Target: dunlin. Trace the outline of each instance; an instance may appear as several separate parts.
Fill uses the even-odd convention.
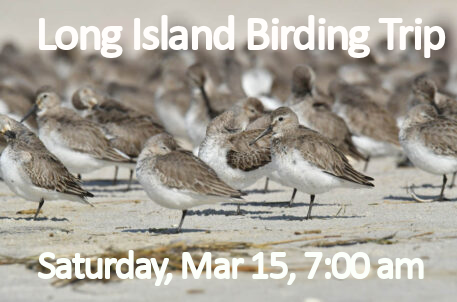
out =
[[[370,157],[397,155],[401,153],[401,147],[398,140],[398,134],[399,130],[394,119],[389,112],[374,102],[370,100],[370,97],[357,87],[348,84],[341,80],[334,80],[330,86],[330,91],[335,100],[333,107],[333,111],[343,118],[352,134],[352,139],[357,148],[367,159],[365,171]]]
[[[364,175],[354,169],[349,163],[343,152],[334,145],[324,136],[314,131],[299,124],[298,117],[290,108],[285,107],[281,107],[272,112],[270,126],[266,129],[256,138],[250,143],[252,144],[272,133],[271,140],[271,152],[273,168],[277,171],[283,182],[292,187],[296,188],[300,191],[311,195],[307,219],[311,219],[311,212],[316,194],[320,194],[339,187],[358,188],[367,188],[375,186],[370,182],[374,179]]]
[[[344,120],[336,114],[332,112],[328,100],[318,93],[314,83],[316,77],[313,70],[308,65],[299,65],[294,70],[292,83],[292,94],[288,101],[292,110],[297,114],[300,124],[318,132],[329,139],[335,145],[345,153],[345,155],[357,160],[364,160],[365,158],[357,149],[352,140],[352,136]]]
[[[3,151],[0,158],[1,168],[4,180],[7,185],[13,192],[27,200],[40,203],[33,219],[36,219],[45,201],[52,200],[66,200],[88,204],[87,197],[94,197],[91,193],[81,188],[80,183],[53,154],[49,152],[40,140],[28,128],[16,121],[4,115],[0,115],[0,132],[7,142],[7,146]]]
[[[48,90],[38,94],[35,104],[23,119],[25,120],[36,111],[39,129],[38,132],[40,139],[49,150],[62,161],[65,166],[73,173],[86,173],[107,166],[132,163],[132,160],[125,154],[113,147],[106,135],[102,131],[99,124],[95,123],[80,116],[72,110],[61,106],[59,96],[54,92]]]
[[[251,145],[249,143],[264,130],[258,129],[242,131],[238,127],[235,115],[233,111],[227,111],[214,119],[208,126],[206,136],[199,149],[198,156],[207,164],[214,169],[221,179],[232,187],[241,190],[251,185],[261,178],[268,176],[270,172],[269,165],[271,158],[269,137],[264,138]]]
[[[136,176],[150,198],[163,207],[182,210],[182,217],[177,230],[180,233],[184,219],[189,208],[200,205],[233,200],[241,200],[241,194],[238,190],[234,189],[222,181],[218,176],[215,171],[201,160],[188,151],[182,150],[170,135],[163,133],[155,136],[148,140],[138,159],[136,170]]]
[[[82,112],[84,117],[94,122],[99,123],[106,134],[110,139],[111,145],[133,159],[138,157],[147,139],[157,134],[164,132],[164,128],[150,116],[142,114],[121,104],[114,100],[98,95],[91,87],[84,87],[77,90],[74,94],[72,100],[73,105],[78,111]],[[125,164],[130,170],[130,176],[127,191],[130,187],[135,163]]]
[[[402,125],[399,137],[402,145],[406,154],[415,166],[427,172],[443,176],[443,181],[439,197],[431,199],[420,199],[412,190],[411,192],[414,199],[421,202],[428,201],[439,201],[446,200],[444,196],[444,191],[447,180],[446,174],[455,173],[457,170],[457,121],[448,118],[444,116],[439,116],[437,110],[432,105],[426,104],[419,104],[411,109],[408,113]]]

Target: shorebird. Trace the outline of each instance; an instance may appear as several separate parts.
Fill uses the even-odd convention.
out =
[[[196,63],[188,68],[187,73],[192,89],[192,98],[191,103],[185,117],[186,122],[188,129],[188,134],[195,148],[202,143],[205,136],[206,128],[211,120],[226,110],[230,109],[235,105],[239,98],[229,90],[228,86],[224,83],[218,85],[212,76],[211,69],[199,63]]]
[[[407,156],[415,166],[427,172],[443,176],[443,181],[439,197],[431,199],[421,199],[411,190],[411,194],[414,199],[419,202],[434,201],[442,201],[447,199],[444,196],[444,191],[447,180],[446,174],[455,173],[457,170],[457,121],[446,117],[438,115],[436,108],[429,104],[419,104],[411,109],[408,113],[401,128],[399,136],[401,144]]]
[[[264,130],[257,129],[242,131],[238,127],[234,111],[227,111],[214,119],[208,126],[206,136],[199,149],[198,156],[207,164],[214,169],[220,178],[229,185],[239,190],[243,189],[251,185],[261,178],[269,175],[270,171],[269,164],[271,160],[269,137],[257,140],[255,144],[248,144]]]
[[[252,144],[272,133],[271,140],[271,148],[272,166],[278,173],[284,183],[291,187],[296,188],[300,191],[311,195],[307,219],[311,219],[311,212],[316,194],[324,193],[338,187],[359,188],[369,188],[375,186],[370,182],[374,179],[362,174],[354,169],[349,163],[343,152],[330,142],[327,138],[315,131],[300,125],[297,116],[290,108],[285,107],[281,107],[272,112],[270,126],[266,129],[256,138],[250,143]]]
[[[366,160],[364,156],[358,151],[352,140],[352,135],[343,119],[331,111],[329,100],[318,93],[314,83],[316,77],[314,71],[308,65],[299,65],[294,70],[292,83],[292,94],[288,101],[292,110],[297,114],[300,124],[318,132],[327,138],[348,156],[356,160]]]
[[[434,107],[438,114],[450,119],[457,120],[457,100],[443,93],[439,93],[437,86],[432,78],[427,75],[421,75],[414,80],[412,89],[413,93],[413,97],[409,99],[409,104],[411,108],[419,104],[428,104]],[[454,187],[456,175],[457,172],[454,172],[451,181],[449,185],[450,189]]]
[[[350,85],[339,79],[331,83],[329,90],[335,101],[333,107],[333,111],[343,118],[352,134],[352,139],[357,148],[366,158],[366,162],[364,170],[366,170],[370,158],[381,156],[397,155],[401,153],[401,147],[398,138],[398,129],[395,119],[383,108],[376,103],[370,100],[369,96],[361,90],[354,86]]]
[[[59,159],[49,152],[36,135],[23,125],[5,115],[0,115],[0,133],[6,140],[7,146],[3,151],[0,158],[1,168],[4,180],[7,185],[13,192],[27,200],[40,203],[34,216],[35,221],[45,201],[52,200],[67,200],[91,205],[85,198],[94,196],[91,193],[81,188],[80,182],[69,172]]]
[[[155,136],[149,139],[139,157],[136,168],[136,172],[137,178],[150,198],[163,207],[182,210],[182,216],[176,232],[180,232],[182,227],[183,222],[189,208],[200,205],[233,200],[241,201],[241,193],[228,185],[219,178],[215,171],[189,151],[182,150],[170,134],[163,133]]]
[[[150,116],[142,114],[121,104],[113,99],[105,98],[99,95],[91,87],[84,87],[77,90],[72,97],[72,105],[86,118],[101,125],[105,133],[110,139],[111,145],[133,159],[139,155],[147,139],[166,130]],[[133,173],[136,162],[122,165],[130,168],[130,175],[127,190],[129,190],[131,185]],[[116,165],[116,169],[114,182],[116,182],[118,167]]]
[[[23,121],[36,112],[38,124],[38,133],[39,137],[46,147],[73,173],[79,174],[90,172],[103,167],[124,164],[129,164],[133,162],[128,156],[112,146],[110,141],[103,132],[99,124],[79,116],[77,113],[70,109],[61,107],[59,96],[54,92],[44,89],[45,91],[38,94],[35,104],[28,113],[22,120]]]

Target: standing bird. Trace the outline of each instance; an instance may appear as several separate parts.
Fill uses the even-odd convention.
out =
[[[357,148],[366,158],[365,171],[367,168],[369,159],[373,157],[396,155],[401,154],[401,147],[398,138],[398,134],[399,130],[393,117],[388,111],[373,101],[364,91],[341,80],[336,80],[331,83],[329,90],[335,101],[333,107],[333,111],[343,118],[352,134],[352,139]]]
[[[447,200],[444,196],[444,191],[447,180],[446,174],[456,173],[457,169],[457,121],[448,118],[444,116],[439,116],[434,106],[427,104],[419,104],[411,109],[408,113],[401,128],[399,136],[401,144],[407,156],[415,166],[427,172],[443,176],[443,181],[439,197],[431,199],[421,199],[411,190],[412,197],[417,201],[422,202]]]
[[[142,114],[121,104],[114,100],[100,96],[90,87],[84,87],[77,90],[72,97],[72,105],[87,119],[99,124],[109,138],[111,145],[133,159],[137,158],[141,151],[147,139],[157,134],[164,132],[164,128],[149,115]],[[127,190],[131,187],[133,172],[136,162],[122,164],[130,169],[130,175]],[[114,182],[116,184],[117,176],[118,166],[116,166]]]
[[[241,194],[238,190],[234,189],[222,181],[218,176],[216,172],[189,151],[182,150],[173,138],[169,134],[161,133],[149,139],[139,157],[136,168],[136,176],[150,198],[163,207],[182,210],[182,217],[178,226],[177,233],[181,231],[182,225],[188,209],[192,207],[205,204],[209,204],[236,199],[241,200]]]
[[[243,189],[253,184],[259,179],[263,177],[267,177],[271,172],[269,164],[271,160],[269,136],[259,140],[254,144],[248,144],[261,133],[263,129],[257,129],[242,131],[237,127],[239,126],[233,111],[227,111],[214,119],[208,126],[206,136],[199,149],[198,156],[215,171],[222,180],[231,186],[239,190]],[[237,212],[240,213],[239,207]]]
[[[270,126],[250,143],[253,144],[263,137],[272,133],[271,140],[271,147],[272,165],[277,171],[283,182],[288,184],[288,186],[296,188],[300,191],[311,195],[307,219],[311,219],[311,212],[316,194],[320,194],[339,187],[358,188],[369,188],[375,186],[370,182],[374,179],[362,174],[354,169],[349,163],[343,152],[322,135],[299,124],[297,115],[289,108],[285,107],[281,107],[272,112]]]
[[[7,146],[3,151],[0,158],[1,168],[4,180],[7,185],[13,192],[27,200],[38,202],[40,203],[34,216],[35,221],[45,201],[50,200],[67,200],[92,205],[85,199],[88,197],[93,197],[93,194],[81,188],[79,180],[74,177],[66,168],[59,159],[49,152],[40,140],[27,128],[23,125],[5,115],[0,115],[0,133],[6,140]]]
[[[26,120],[29,116],[36,112],[38,125],[38,133],[40,138],[46,147],[73,173],[79,174],[93,171],[106,166],[132,163],[131,158],[112,146],[109,140],[98,124],[79,116],[75,111],[61,106],[60,99],[56,93],[50,91],[46,91],[38,94],[35,104],[28,113],[22,120]]]

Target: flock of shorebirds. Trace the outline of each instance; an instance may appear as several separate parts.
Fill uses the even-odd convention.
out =
[[[13,192],[27,200],[39,203],[35,218],[46,200],[68,200],[90,204],[86,199],[95,196],[82,187],[81,175],[108,166],[115,167],[114,183],[120,166],[130,169],[129,189],[134,175],[151,199],[163,207],[182,210],[182,218],[178,227],[180,231],[188,209],[195,206],[233,200],[242,206],[242,190],[266,177],[265,192],[270,179],[292,189],[291,205],[297,191],[311,195],[306,219],[310,219],[315,196],[337,188],[372,188],[374,179],[355,169],[352,164],[358,161],[365,161],[365,171],[371,157],[395,156],[399,166],[413,165],[425,171],[442,176],[443,180],[440,195],[432,200],[443,201],[448,176],[457,173],[457,98],[453,95],[448,52],[438,51],[434,59],[423,59],[413,50],[396,53],[383,50],[384,40],[366,59],[352,59],[341,51],[248,51],[244,49],[233,51],[151,51],[134,58],[105,59],[97,55],[84,55],[76,50],[40,54],[24,52],[13,43],[5,44],[0,54],[0,111],[0,129],[2,144],[0,167],[2,179]],[[411,191],[412,196],[419,201],[424,201]]]

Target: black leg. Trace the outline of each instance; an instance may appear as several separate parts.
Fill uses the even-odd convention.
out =
[[[310,195],[310,202],[308,211],[307,218],[309,221],[311,218],[311,214],[313,203],[314,203],[315,195]]]
[[[118,166],[115,166],[115,170],[114,174],[113,185],[116,185],[117,184],[117,180],[119,168]]]
[[[39,205],[36,212],[34,216],[34,219],[32,220],[36,220],[39,213],[44,203],[44,199],[42,198],[39,203]]]
[[[130,173],[128,185],[126,191],[129,191],[131,188],[132,178],[133,180],[133,174],[134,170],[132,169],[130,169]]]
[[[447,182],[447,178],[445,174],[443,176],[443,183],[442,185],[440,194],[438,200],[441,201],[446,200],[446,198],[444,198],[444,190]]]
[[[178,227],[177,229],[177,233],[180,233],[181,231],[185,216],[186,216],[187,212],[187,210],[183,210],[182,212],[182,216]]]
[[[77,174],[77,177],[80,181],[82,179],[81,174]]]
[[[238,203],[237,207],[237,211],[236,215],[241,215],[241,207],[240,209],[241,203]]]
[[[449,186],[449,188],[453,188],[455,184],[455,181],[457,172],[454,172],[452,176],[451,182]]]
[[[264,193],[267,193],[268,191],[269,179],[267,176],[265,183],[264,189]]]
[[[367,156],[365,162],[364,168],[363,171],[366,172],[366,170],[367,170],[370,159],[370,156]]]
[[[292,207],[293,202],[296,194],[297,193],[297,189],[295,188],[294,187],[293,192],[291,198],[289,202],[289,207]]]

